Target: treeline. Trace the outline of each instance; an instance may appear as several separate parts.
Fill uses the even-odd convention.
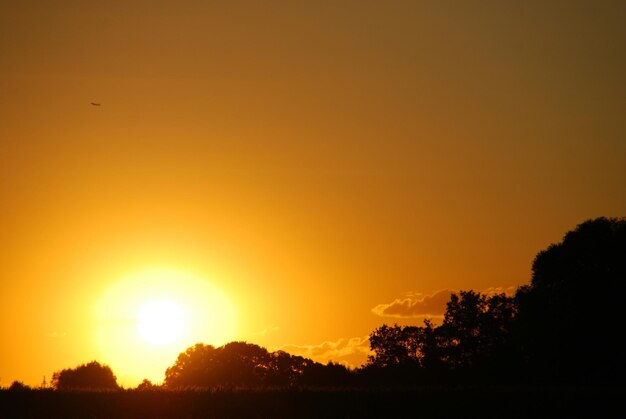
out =
[[[519,313],[516,299],[503,294],[488,296],[472,291],[461,291],[460,294],[452,294],[441,325],[436,327],[427,319],[422,326],[381,326],[370,335],[370,347],[374,353],[360,372],[365,376],[364,382],[382,384],[387,386],[400,385],[438,385],[461,384],[498,384],[519,382],[522,363],[515,336],[515,323]]]
[[[626,329],[626,314],[623,303],[626,292],[626,219],[598,218],[581,224],[566,234],[562,241],[539,253],[533,262],[531,284],[519,288],[514,296],[486,295],[471,290],[452,295],[446,309],[443,322],[437,326],[426,320],[422,326],[383,325],[370,334],[370,347],[373,352],[364,366],[353,370],[332,362],[326,365],[281,351],[270,352],[260,346],[244,342],[232,342],[220,347],[197,344],[179,355],[176,361],[166,372],[162,389],[214,388],[333,387],[376,387],[483,384],[487,385],[518,384],[605,386],[621,386],[626,372],[626,357],[623,350],[622,334]],[[93,362],[54,373],[52,385],[57,389],[94,388],[117,389],[115,377],[109,367]],[[158,388],[146,380],[137,389],[148,390]]]
[[[626,218],[598,218],[583,223],[565,235],[562,242],[551,245],[536,256],[532,266],[531,284],[520,287],[512,298],[502,295],[487,296],[471,291],[453,295],[447,305],[443,323],[436,327],[428,322],[419,327],[381,326],[370,335],[370,347],[375,353],[364,368],[371,375],[367,382],[391,384],[483,384],[496,385],[504,383],[518,384],[605,386],[623,386],[626,369],[626,359],[622,336],[626,328],[626,313],[624,302],[626,295]]]

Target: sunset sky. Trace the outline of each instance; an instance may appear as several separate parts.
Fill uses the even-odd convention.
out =
[[[450,290],[509,290],[529,281],[533,256],[584,220],[599,216],[625,216],[626,208],[626,1],[190,1],[86,1],[0,1],[0,387],[18,379],[35,386],[55,371],[94,360],[110,365],[123,385],[134,385],[146,377],[158,383],[179,352],[196,342],[218,345],[239,339],[323,361],[334,360],[357,366],[365,360],[370,331],[384,323],[420,324],[425,315],[441,316]],[[171,335],[153,335],[143,320],[173,323]]]

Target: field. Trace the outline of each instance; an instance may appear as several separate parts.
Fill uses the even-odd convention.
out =
[[[401,390],[341,389],[327,390],[305,389],[229,390],[193,391],[142,391],[126,390],[110,392],[63,392],[48,390],[0,391],[0,418],[24,418],[39,417],[62,418],[291,418],[400,418],[408,417],[441,418],[479,417],[484,418],[555,418],[626,417],[626,389],[543,388],[418,388]]]

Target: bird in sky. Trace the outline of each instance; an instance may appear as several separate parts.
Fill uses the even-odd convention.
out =
[[[93,106],[101,106],[101,104],[99,103],[91,102],[89,103]]]

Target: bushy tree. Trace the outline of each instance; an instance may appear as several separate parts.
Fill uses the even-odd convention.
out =
[[[567,233],[561,242],[550,246],[536,256],[532,266],[532,279],[530,285],[521,288],[516,295],[519,308],[519,332],[522,351],[525,355],[529,379],[534,381],[590,384],[601,383],[620,383],[626,371],[626,360],[623,355],[622,331],[626,329],[626,313],[623,308],[623,300],[626,293],[626,218],[597,218],[578,225],[576,229]]]
[[[299,383],[308,370],[310,366],[316,363],[309,359],[299,356],[295,356],[281,350],[269,353],[270,357],[268,364],[267,374],[265,380],[268,385],[287,386]]]
[[[383,325],[372,332],[369,337],[370,345],[370,349],[375,353],[368,358],[369,363],[381,367],[386,367],[401,364],[405,365],[419,362],[419,356],[418,347],[420,339],[420,328],[413,326],[401,326],[394,324],[393,326]]]
[[[300,376],[297,381],[297,383],[305,386],[322,387],[341,387],[353,385],[355,382],[355,377],[353,371],[349,370],[346,366],[338,363],[330,362],[326,365],[308,360],[309,361],[305,366]]]
[[[114,390],[119,388],[112,370],[109,366],[101,364],[95,361],[89,363],[80,365],[72,369],[64,369],[53,374],[51,383],[53,388],[60,390],[86,389],[91,390]]]
[[[170,388],[231,386],[242,387],[287,386],[298,384],[307,370],[315,362],[302,357],[291,355],[283,351],[269,352],[260,346],[244,342],[232,342],[217,348],[199,343],[189,348],[179,355],[174,365],[167,369],[165,379],[165,385]]]
[[[504,295],[487,296],[470,290],[452,295],[448,303],[443,322],[440,326],[436,327],[427,319],[422,326],[380,326],[370,336],[370,349],[375,353],[368,359],[368,367],[395,370],[394,374],[397,381],[404,384],[416,383],[416,380],[429,381],[440,381],[454,374],[458,378],[461,373],[474,379],[484,379],[495,378],[501,370],[499,363],[506,362],[513,363],[514,352],[511,330],[516,311],[513,299]],[[388,374],[374,373],[386,379]],[[412,380],[406,375],[413,375]]]
[[[12,382],[12,383],[8,388],[8,390],[13,391],[25,391],[33,389],[29,386],[20,381],[16,380]]]
[[[438,376],[456,380],[521,380],[533,382],[595,385],[600,384],[621,384],[626,372],[626,358],[623,354],[622,331],[626,330],[626,312],[623,308],[623,299],[626,294],[626,218],[599,218],[585,222],[566,234],[562,241],[538,253],[532,265],[532,279],[530,284],[519,288],[514,298],[503,295],[488,296],[472,291],[464,291],[452,295],[447,305],[443,323],[436,328],[427,322],[424,327],[382,325],[370,335],[370,345],[374,353],[367,366],[397,370],[396,376],[401,377],[411,368],[414,374],[437,371]]]
[[[462,370],[474,370],[483,374],[494,373],[504,366],[497,364],[504,363],[514,363],[511,331],[516,312],[516,308],[513,299],[502,294],[490,296],[471,291],[462,291],[458,294],[452,294],[446,310],[443,323],[438,330],[441,337],[438,342],[440,346],[439,352],[449,369]]]
[[[159,386],[154,384],[148,379],[144,379],[136,388],[136,390],[141,391],[150,391],[159,389]]]

